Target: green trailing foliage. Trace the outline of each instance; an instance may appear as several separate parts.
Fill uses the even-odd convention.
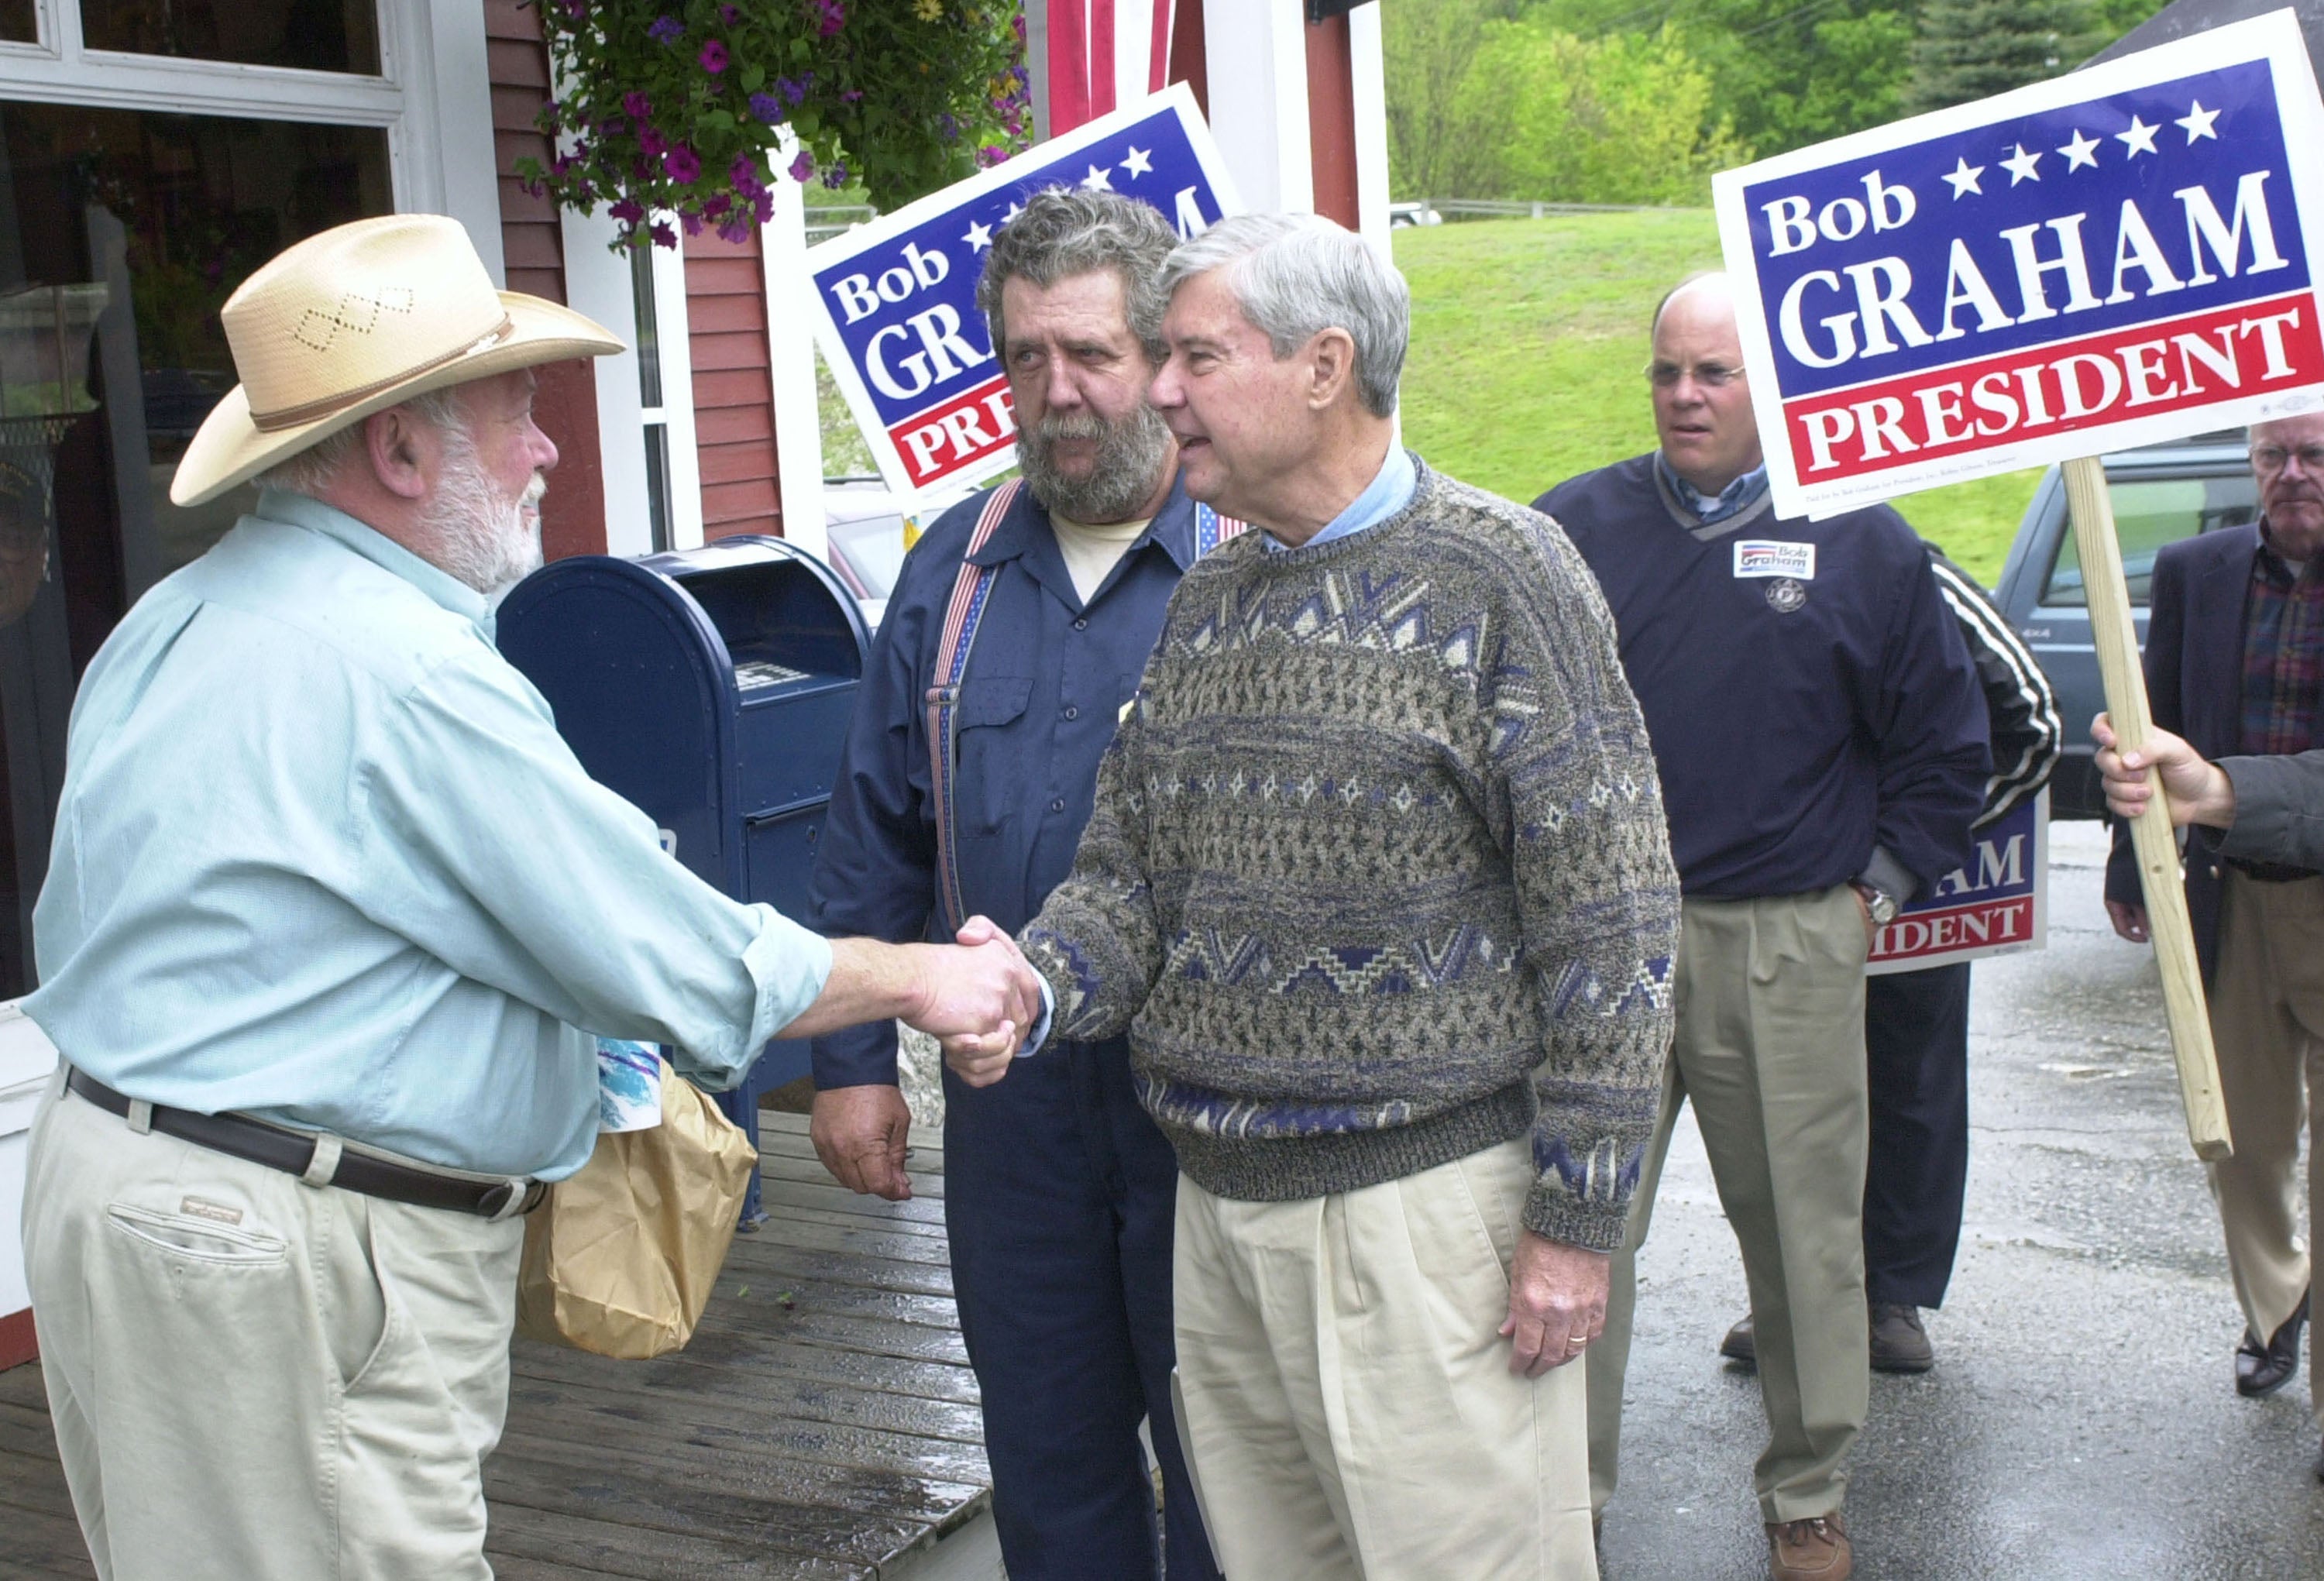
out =
[[[1011,0],[530,0],[538,7],[559,93],[538,120],[556,149],[550,161],[519,161],[518,174],[530,188],[583,213],[603,205],[621,227],[616,246],[677,245],[678,228],[741,239],[769,218],[777,172],[839,188],[859,181],[872,202],[890,211],[1009,156],[1030,140],[1021,17]]]

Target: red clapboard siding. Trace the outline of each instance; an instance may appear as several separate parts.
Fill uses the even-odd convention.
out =
[[[741,534],[782,532],[777,455],[773,437],[770,359],[766,330],[763,265],[756,233],[741,243],[728,243],[707,232],[684,240],[690,354],[706,539]]]
[[[527,155],[546,163],[552,151],[533,122],[548,96],[549,66],[536,12],[514,0],[483,0],[507,288],[563,303],[566,299],[562,237],[558,211],[550,201],[521,192],[513,166]],[[587,362],[576,359],[539,367],[534,418],[561,454],[542,508],[544,550],[549,558],[605,551],[604,505],[598,417],[593,372]]]

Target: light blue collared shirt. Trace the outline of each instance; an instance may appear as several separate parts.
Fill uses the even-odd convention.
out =
[[[590,1156],[598,1114],[595,1034],[674,1045],[679,1066],[713,1086],[732,1085],[772,1034],[815,1001],[830,970],[829,944],[770,909],[724,898],[664,854],[646,815],[586,776],[535,688],[496,652],[487,600],[356,519],[304,496],[271,490],[214,549],[144,595],[90,665],[75,703],[49,875],[33,917],[41,986],[25,1008],[75,1066],[135,1098],[206,1112],[243,1110],[460,1169],[561,1179]]]
[[[1351,535],[1383,522],[1407,506],[1416,492],[1416,473],[1412,456],[1403,446],[1391,443],[1374,479],[1342,512],[1300,547],[1313,547]],[[1282,544],[1270,534],[1265,536],[1266,547],[1272,552],[1282,552],[1292,547]]]
[[[1765,463],[1739,475],[1716,495],[1706,497],[1675,473],[1662,452],[1655,453],[1655,468],[1674,499],[1705,527],[1729,518],[1753,503],[1770,485]]]

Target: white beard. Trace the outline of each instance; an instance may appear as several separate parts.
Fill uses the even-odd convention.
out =
[[[423,525],[432,546],[429,558],[448,574],[488,598],[497,598],[541,565],[544,560],[538,509],[548,484],[537,472],[521,492],[512,499],[485,470],[473,438],[462,424],[444,428],[444,469],[422,510]]]

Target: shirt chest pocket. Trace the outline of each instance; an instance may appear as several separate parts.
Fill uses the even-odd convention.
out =
[[[991,832],[1006,823],[1010,813],[1039,793],[1037,777],[1047,754],[1031,749],[1017,729],[1028,709],[1033,684],[1030,677],[971,675],[964,679],[954,721],[957,772],[954,788],[954,813],[958,827],[972,832]]]

